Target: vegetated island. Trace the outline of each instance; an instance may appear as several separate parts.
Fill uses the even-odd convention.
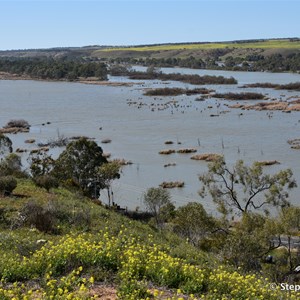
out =
[[[205,88],[187,89],[177,88],[158,88],[156,89],[150,89],[145,91],[144,95],[149,96],[173,96],[184,95],[184,94],[188,96],[190,95],[203,94],[208,94],[212,92],[214,92],[214,90],[210,90]]]
[[[300,82],[293,82],[295,83],[283,84],[263,83],[259,83],[247,84],[240,87],[242,88],[272,88],[278,90],[289,90],[300,91]]]
[[[233,77],[227,78],[223,76],[216,76],[206,75],[202,76],[195,74],[188,74],[172,73],[168,74],[160,72],[147,72],[129,71],[127,75],[130,79],[135,80],[152,80],[156,79],[164,81],[178,81],[191,84],[198,85],[203,85],[212,84],[210,85],[219,84],[238,84],[237,80]]]
[[[260,93],[235,93],[229,92],[231,93],[218,93],[211,95],[212,97],[216,98],[220,98],[228,100],[260,100],[265,98],[265,95],[264,95]]]
[[[285,101],[280,101],[264,102],[260,102],[256,104],[250,105],[238,103],[233,105],[230,105],[229,108],[238,108],[244,110],[258,110],[256,111],[268,110],[270,111],[277,110],[285,112],[298,111],[300,111],[300,100],[297,100],[293,101],[289,101],[291,102]]]
[[[206,153],[202,154],[198,154],[191,157],[190,159],[195,160],[200,160],[209,162],[214,161],[216,161],[222,157],[222,155],[214,153]]]
[[[280,164],[280,162],[276,160],[266,160],[264,161],[257,161],[256,163],[261,166],[269,166],[277,164]]]
[[[299,150],[300,148],[300,138],[295,139],[289,140],[287,141],[290,146],[291,144],[291,149],[295,149]]]
[[[167,182],[165,181],[163,182],[159,185],[160,187],[165,189],[178,188],[183,188],[184,186],[184,182],[182,181],[173,181]]]
[[[30,124],[26,121],[22,119],[17,119],[19,120],[11,120],[2,128],[0,128],[0,134],[18,133],[21,132],[29,132],[30,128]]]

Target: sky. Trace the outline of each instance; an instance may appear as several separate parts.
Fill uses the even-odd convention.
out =
[[[38,0],[34,1],[20,0],[0,1],[0,50],[62,47],[96,45],[136,45],[161,43],[231,41],[236,40],[272,38],[300,37],[300,23],[299,19],[300,7],[300,0],[176,0],[141,0],[137,1],[117,0]]]

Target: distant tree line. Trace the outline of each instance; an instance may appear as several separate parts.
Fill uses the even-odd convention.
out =
[[[178,58],[174,57],[164,58],[134,58],[130,57],[126,58],[119,58],[111,59],[110,62],[119,64],[122,63],[127,63],[135,65],[149,66],[164,67],[182,67],[194,69],[201,69],[206,68],[211,65],[211,64],[210,60],[204,60],[200,58],[196,58],[192,56],[191,56],[187,58]]]
[[[269,56],[265,56],[261,54],[251,54],[244,57],[237,56],[230,56],[227,49],[214,49],[209,52],[207,56],[201,58],[192,56],[182,58],[178,57],[158,58],[119,57],[110,59],[106,62],[112,66],[123,64],[139,65],[146,66],[153,66],[158,68],[165,67],[177,67],[195,69],[211,69],[222,70],[245,71],[260,71],[283,72],[300,72],[300,53],[293,53],[286,56],[279,54],[274,54]],[[62,56],[58,59],[51,57],[38,57],[32,58],[6,57],[0,58],[0,71],[21,75],[29,76],[33,78],[50,79],[58,80],[62,79],[69,80],[76,80],[80,77],[96,77],[100,80],[107,80],[108,71],[104,59],[99,60],[95,58],[84,56],[83,51],[80,56],[71,53]],[[123,70],[118,70],[114,68],[109,72],[113,75],[126,75],[119,72]]]
[[[300,53],[295,53],[285,56],[281,54],[274,54],[270,56],[266,56],[259,54],[252,54],[245,57],[239,57],[227,56],[225,60],[221,58],[225,53],[215,51],[205,58],[197,58],[193,56],[182,58],[171,57],[167,58],[134,58],[130,57],[126,58],[119,58],[111,59],[109,63],[126,63],[145,66],[166,67],[181,67],[195,69],[217,69],[239,71],[260,71],[283,72],[300,72]]]
[[[286,57],[280,54],[275,54],[268,57],[264,57],[264,58],[254,62],[253,67],[252,65],[253,70],[266,70],[276,72],[286,71],[295,72],[299,72],[300,70],[300,53],[294,53],[287,56]]]
[[[88,62],[60,60],[56,60],[52,58],[0,58],[0,71],[14,74],[21,75],[29,76],[33,78],[49,79],[53,79],[57,80],[62,79],[71,80],[75,80],[81,77],[87,78],[88,77],[96,77],[100,80],[107,80],[107,69],[105,63],[93,62]]]

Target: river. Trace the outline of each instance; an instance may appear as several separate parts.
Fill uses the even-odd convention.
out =
[[[290,167],[300,186],[300,169],[299,158],[300,150],[293,150],[287,142],[288,139],[300,138],[300,112],[285,113],[275,110],[270,118],[265,111],[243,111],[239,109],[227,109],[228,101],[218,100],[212,98],[205,101],[195,101],[196,96],[156,97],[143,96],[144,89],[154,87],[174,87],[195,88],[191,85],[179,82],[135,81],[133,86],[103,86],[64,82],[53,82],[22,80],[1,80],[0,85],[0,126],[4,126],[10,119],[25,119],[32,125],[29,133],[23,133],[10,136],[14,144],[14,149],[35,147],[24,143],[25,139],[34,138],[37,142],[44,142],[59,135],[67,137],[83,135],[95,138],[105,152],[111,153],[111,158],[123,158],[134,163],[123,168],[121,179],[115,182],[113,186],[115,202],[124,207],[143,209],[142,196],[147,188],[157,186],[164,181],[185,181],[184,188],[171,190],[172,198],[177,207],[191,201],[201,202],[209,212],[215,212],[214,206],[209,198],[202,199],[197,193],[201,186],[198,176],[207,170],[207,163],[191,160],[189,154],[158,155],[159,150],[170,148],[177,149],[191,147],[196,148],[199,153],[216,153],[223,154],[227,162],[231,165],[238,159],[242,159],[249,164],[256,160],[277,160],[282,164],[266,167],[266,172],[273,172]],[[210,85],[204,86],[219,92],[238,92],[247,91],[268,94],[269,98],[283,99],[300,94],[296,92],[259,88],[243,89],[238,87],[244,84],[257,82],[286,83],[300,81],[300,74],[218,71],[162,68],[162,72],[178,72],[189,74],[232,76],[238,80],[238,85]],[[299,187],[290,193],[291,203],[299,204]],[[178,101],[178,109],[171,105],[164,109],[162,104],[174,100]],[[125,77],[111,77],[110,81],[131,81]],[[101,140],[107,138],[113,141],[108,144],[101,144]],[[55,149],[51,152],[55,158],[60,150]],[[174,145],[165,145],[165,140],[172,140]],[[176,166],[164,167],[167,163],[176,163]],[[26,154],[22,154],[25,168],[26,166]],[[142,105],[128,104],[136,101]],[[209,117],[216,113],[219,117]],[[103,194],[103,202],[108,201]],[[222,115],[221,111],[230,111]],[[47,122],[52,124],[41,125]]]

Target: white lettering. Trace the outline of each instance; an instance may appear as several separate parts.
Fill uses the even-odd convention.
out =
[[[281,283],[280,286],[282,291],[287,290],[287,286],[289,286],[285,283]]]
[[[280,283],[280,290],[283,291],[296,291],[296,292],[300,291],[300,285],[296,285],[284,283]]]

